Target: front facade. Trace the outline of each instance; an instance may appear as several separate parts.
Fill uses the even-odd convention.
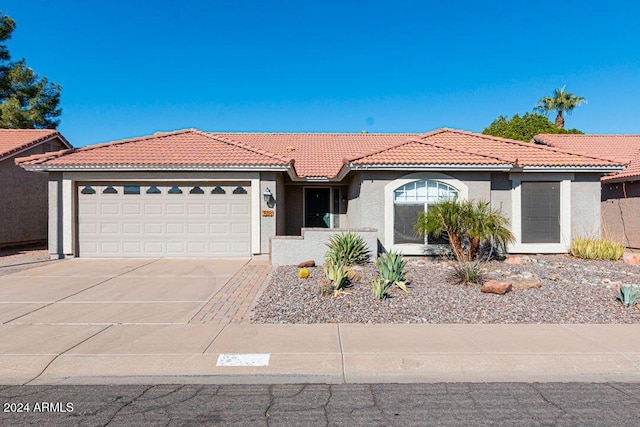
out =
[[[628,248],[640,249],[640,218],[638,214],[640,210],[640,135],[617,135],[595,134],[588,135],[550,134],[535,135],[533,142],[576,152],[581,152],[591,156],[602,158],[628,165],[622,171],[601,177],[601,196],[600,200],[601,214],[601,227],[605,236],[622,243]]]
[[[344,229],[366,230],[377,238],[378,251],[396,250],[408,254],[427,254],[443,242],[417,237],[412,230],[416,215],[441,199],[487,200],[508,217],[517,240],[510,252],[565,253],[574,234],[599,230],[599,190],[601,174],[620,171],[622,164],[524,143],[444,128],[427,134],[282,134],[212,133],[190,130],[162,134],[20,159],[24,169],[49,173],[49,244],[52,257],[238,257],[270,253],[274,247],[290,256],[275,258],[301,261],[306,259],[299,242],[317,232]]]
[[[31,173],[18,166],[14,162],[16,158],[55,151],[71,147],[64,137],[55,130],[4,129],[0,131],[0,201],[0,247],[19,245],[46,241],[48,232],[47,221],[48,181],[46,173]]]

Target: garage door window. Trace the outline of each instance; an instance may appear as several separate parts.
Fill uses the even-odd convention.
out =
[[[169,189],[168,194],[183,194],[182,190],[179,188],[175,186],[174,186]]]
[[[247,190],[243,187],[242,186],[238,186],[233,190],[233,194],[238,195],[245,195],[247,194]]]
[[[94,190],[91,186],[85,186],[81,191],[82,194],[86,194],[87,195],[92,194],[96,194],[95,188]]]
[[[148,194],[161,194],[161,190],[156,187],[157,186],[152,186],[148,188],[146,192]]]
[[[204,194],[204,192],[201,187],[196,186],[190,190],[190,194]]]
[[[216,195],[222,194],[226,194],[226,192],[222,187],[218,186],[216,186],[211,192],[211,194],[218,194]]]
[[[124,185],[124,194],[127,195],[139,195],[140,193],[140,185]]]
[[[103,191],[103,194],[118,194],[118,192],[115,188],[111,186],[107,186]]]

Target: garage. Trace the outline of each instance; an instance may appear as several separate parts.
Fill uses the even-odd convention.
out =
[[[251,186],[248,182],[82,182],[77,184],[78,218],[78,256],[95,258],[118,257],[152,258],[157,257],[243,257],[251,255],[251,218],[250,214]]]

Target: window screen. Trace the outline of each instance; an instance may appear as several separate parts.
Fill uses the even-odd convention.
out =
[[[560,243],[560,182],[521,182],[521,217],[522,243]]]
[[[414,225],[419,214],[424,211],[424,204],[394,204],[394,244],[413,243],[424,244],[424,239],[416,234],[414,230]]]

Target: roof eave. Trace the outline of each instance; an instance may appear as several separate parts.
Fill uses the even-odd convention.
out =
[[[171,165],[159,164],[137,165],[58,165],[36,164],[21,164],[20,166],[29,171],[40,172],[91,171],[231,171],[243,171],[247,170],[254,171],[289,171],[293,169],[290,164],[284,165],[187,165],[181,164]]]
[[[350,164],[351,170],[401,170],[424,171],[458,171],[463,170],[476,171],[491,171],[504,172],[509,171],[513,168],[512,164],[473,165],[457,164],[436,164],[430,165],[418,164],[414,165],[410,164],[358,164],[360,165]]]
[[[524,166],[520,169],[524,172],[581,172],[604,173],[613,173],[618,172],[624,169],[624,167],[618,166]]]

